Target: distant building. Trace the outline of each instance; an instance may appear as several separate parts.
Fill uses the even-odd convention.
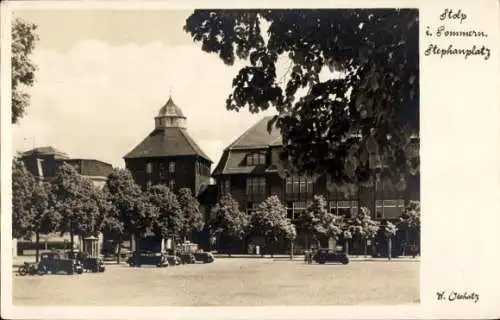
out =
[[[40,179],[49,179],[55,175],[57,167],[64,163],[72,165],[79,174],[92,180],[95,185],[102,187],[105,183],[107,177],[113,169],[111,164],[101,161],[93,159],[79,159],[71,158],[65,153],[53,147],[48,146],[46,147],[39,147],[22,153],[21,158],[27,169],[36,177]]]
[[[35,148],[21,153],[20,157],[27,169],[37,178],[41,180],[48,180],[55,176],[57,168],[64,163],[72,165],[79,174],[93,181],[94,185],[99,187],[103,187],[106,181],[107,177],[113,169],[111,164],[101,161],[93,159],[79,159],[71,158],[65,153],[51,146],[44,146]],[[65,234],[61,236],[57,233],[46,235],[40,235],[44,242],[69,242],[69,234]],[[79,242],[78,236],[75,236],[75,243],[78,244]]]
[[[384,185],[380,182],[367,185],[352,185],[354,192],[348,193],[330,180],[327,174],[313,176],[297,175],[291,175],[287,172],[285,163],[279,157],[282,147],[282,136],[278,129],[273,127],[270,133],[267,128],[270,117],[265,117],[247,130],[224,150],[223,154],[213,173],[217,186],[217,198],[229,192],[240,204],[240,209],[250,214],[263,200],[272,195],[277,195],[287,209],[289,218],[293,219],[311,203],[314,195],[323,195],[328,202],[328,208],[333,213],[348,217],[354,217],[361,206],[370,208],[374,219],[397,220],[407,200],[418,200],[420,196],[419,183],[419,176],[409,177],[404,190],[399,190],[395,187]],[[296,243],[298,249],[305,247],[304,238],[299,235]],[[246,250],[245,243],[240,243],[240,251]],[[286,251],[286,243],[281,249]]]

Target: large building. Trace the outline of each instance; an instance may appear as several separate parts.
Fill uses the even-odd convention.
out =
[[[189,188],[194,196],[198,198],[201,206],[200,211],[207,215],[214,200],[214,186],[210,186],[210,173],[212,161],[197,144],[187,131],[186,118],[181,110],[170,97],[165,105],[161,107],[158,114],[154,119],[154,129],[147,137],[128,153],[124,157],[126,167],[132,174],[136,183],[143,187],[148,185],[163,184],[176,193],[182,188]],[[159,241],[149,236],[150,240],[144,239],[141,243],[141,248],[148,247],[153,250],[157,250]],[[196,241],[203,242],[207,237],[202,233],[197,235]]]
[[[124,157],[127,169],[131,171],[135,181],[142,186],[149,184],[166,184],[172,191],[176,192],[181,188],[189,188],[194,195],[198,195],[210,182],[210,168],[213,161],[205,154],[188,133],[186,127],[186,118],[180,108],[170,98],[160,110],[155,119],[155,126],[153,131],[140,143],[128,153]]]
[[[323,195],[328,202],[329,210],[333,213],[344,216],[353,217],[362,206],[370,209],[375,219],[397,220],[407,200],[419,200],[419,176],[409,177],[404,190],[400,190],[394,186],[377,182],[373,184],[344,186],[340,187],[331,181],[327,174],[314,176],[296,175],[288,175],[286,166],[280,158],[280,153],[282,149],[282,137],[277,127],[268,132],[268,123],[271,117],[265,117],[247,130],[224,150],[223,154],[213,173],[213,177],[216,181],[218,198],[227,193],[231,194],[240,204],[240,208],[250,214],[264,199],[271,195],[277,195],[287,209],[289,218],[293,219],[296,215],[310,204],[314,195]],[[297,250],[303,249],[305,245],[305,239],[299,235],[296,245]],[[246,243],[242,243],[239,250],[245,250]],[[287,250],[285,245],[282,249]]]

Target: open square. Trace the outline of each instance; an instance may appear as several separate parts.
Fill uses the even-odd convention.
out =
[[[161,268],[131,268],[125,265],[108,265],[106,272],[99,274],[85,274],[76,276],[54,275],[22,277],[14,276],[13,285],[13,304],[19,306],[37,305],[42,306],[75,306],[79,305],[98,306],[238,306],[303,305],[389,305],[419,303],[419,262],[415,260],[396,260],[352,261],[349,265],[331,264],[322,265],[314,264],[308,265],[299,260],[291,261],[284,259],[223,258],[211,264],[200,264]]]

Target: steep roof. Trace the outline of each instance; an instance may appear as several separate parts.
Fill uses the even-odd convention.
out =
[[[125,159],[155,157],[178,156],[189,156],[194,155],[199,156],[211,162],[211,160],[201,149],[189,135],[186,129],[177,127],[168,127],[170,128],[156,129],[152,132],[139,144],[123,157]]]
[[[268,122],[273,118],[268,116],[263,118],[248,129],[239,137],[225,149],[222,156],[212,174],[214,176],[222,174],[261,174],[266,173],[267,165],[246,165],[245,160],[248,150],[257,149],[263,149],[271,147],[277,147],[282,145],[282,135],[278,128],[273,125],[271,132],[268,131]]]
[[[52,155],[56,158],[61,159],[68,159],[69,157],[67,154],[51,146],[42,146],[44,147],[39,147],[23,152],[22,155],[24,157],[37,155],[48,156]]]
[[[268,123],[272,118],[272,116],[268,116],[263,118],[256,123],[248,129],[239,137],[232,143],[226,148],[230,150],[237,149],[246,149],[267,147],[271,145],[282,145],[282,137],[279,129],[273,126],[271,132],[268,131]]]

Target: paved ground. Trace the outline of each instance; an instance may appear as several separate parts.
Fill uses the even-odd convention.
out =
[[[13,295],[15,305],[46,305],[155,306],[231,306],[290,305],[400,304],[419,303],[419,261],[405,260],[354,261],[347,265],[328,264],[324,265],[307,265],[300,261],[288,261],[284,259],[241,259],[217,259],[215,263],[179,266],[160,269],[147,267],[133,268],[123,265],[108,265],[105,273],[68,276],[62,275],[28,276],[24,277],[13,275]]]

